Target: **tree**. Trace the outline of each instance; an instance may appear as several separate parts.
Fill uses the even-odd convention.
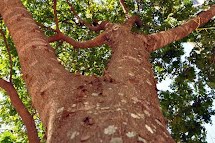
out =
[[[42,122],[46,129],[47,142],[103,142],[166,142],[174,142],[166,128],[166,122],[160,109],[152,67],[149,61],[150,53],[164,46],[188,36],[192,31],[206,23],[215,15],[215,6],[213,5],[206,11],[199,14],[195,17],[180,26],[161,32],[146,35],[132,32],[132,28],[135,23],[138,27],[142,26],[139,16],[131,16],[123,0],[120,1],[122,7],[126,18],[125,22],[118,24],[107,21],[99,23],[95,20],[93,26],[87,21],[82,20],[76,12],[74,7],[69,1],[65,2],[69,6],[75,17],[74,19],[79,21],[80,25],[84,25],[94,32],[101,32],[95,38],[82,42],[76,41],[63,33],[70,28],[63,29],[59,23],[62,22],[58,17],[57,12],[57,1],[55,0],[53,8],[56,27],[53,29],[46,27],[49,23],[40,26],[47,29],[48,39],[43,33],[19,0],[0,1],[0,13],[9,31],[15,45],[21,66],[23,77],[32,100],[32,104],[37,111]],[[59,41],[61,42],[53,44],[59,46],[64,41],[72,45],[74,49],[83,48],[91,48],[105,44],[112,48],[112,56],[105,71],[102,76],[88,76],[75,73],[69,73],[58,61],[55,52],[49,43]],[[10,97],[13,105],[22,118],[26,126],[30,142],[39,142],[32,117],[21,102],[12,83],[12,77],[10,73],[9,82],[3,79],[0,80],[0,86],[4,89]],[[71,21],[63,21],[68,23]],[[91,17],[90,13],[87,14]]]

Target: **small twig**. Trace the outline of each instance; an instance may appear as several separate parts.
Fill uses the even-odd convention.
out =
[[[126,18],[129,18],[129,15],[128,10],[125,4],[125,1],[124,0],[120,0],[120,4],[122,8],[124,13],[125,13]]]
[[[75,9],[71,3],[67,0],[66,0],[68,5],[70,6],[70,10],[72,11],[74,15],[80,22],[82,24],[86,25],[88,27],[90,24],[81,19],[80,17],[75,10]]]
[[[96,31],[104,30],[106,25],[108,22],[106,21],[102,21],[100,24],[96,23],[98,25],[94,26],[83,20],[81,18],[77,13],[75,10],[75,9],[71,3],[67,0],[66,0],[68,5],[70,6],[70,9],[73,13],[75,17],[79,20],[81,24],[83,24],[91,30],[94,31],[98,32]]]
[[[55,18],[56,28],[55,32],[57,32],[56,34],[48,38],[48,41],[49,43],[61,40],[66,42],[70,44],[75,48],[90,48],[94,47],[99,46],[105,43],[106,37],[106,32],[102,33],[98,36],[93,39],[87,41],[81,42],[76,41],[73,39],[67,36],[61,32],[58,25],[59,23],[57,16],[56,6],[57,4],[57,0],[53,0],[54,4],[54,14]],[[71,10],[77,19],[86,26],[90,29],[94,31],[98,31],[106,29],[105,28],[106,24],[108,24],[108,22],[104,21],[98,25],[97,26],[93,26],[86,22],[81,19],[76,12],[73,6],[69,2],[68,0],[67,1],[68,5],[69,5]]]
[[[208,28],[197,28],[196,31],[198,32],[204,30],[206,31],[209,30],[215,29],[215,27],[210,27]]]
[[[10,74],[9,79],[10,83],[12,83],[12,79],[13,67],[12,57],[10,52],[10,48],[7,41],[5,34],[1,28],[0,31],[0,32],[3,37],[4,42],[8,53],[10,64]]]
[[[78,20],[82,22],[84,22],[78,15],[76,11],[75,10],[75,9],[71,3],[67,0],[66,0],[68,5],[70,6],[70,9]]]
[[[12,83],[6,81],[0,78],[0,87],[4,89],[7,93],[8,94],[12,104],[26,126],[28,138],[30,143],[40,143],[40,142],[37,131],[33,118],[22,102],[18,95],[18,94]]]
[[[56,27],[56,31],[60,31],[59,28],[59,23],[57,15],[57,0],[53,0],[54,4],[53,8],[54,10],[54,16]]]

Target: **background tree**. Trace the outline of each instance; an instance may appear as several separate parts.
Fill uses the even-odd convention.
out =
[[[67,1],[59,1],[55,8],[52,1],[22,1],[26,6],[47,36],[53,36],[49,41],[60,40],[52,44],[58,57],[67,70],[73,73],[80,73],[84,75],[102,75],[111,54],[108,46],[103,46],[99,48],[81,49],[76,49],[77,45],[73,46],[75,41],[68,40],[59,36],[60,31],[66,35],[75,39],[82,40],[87,40],[92,38],[100,33],[97,31],[104,29],[104,26],[108,21],[112,23],[122,23],[125,19],[125,14],[127,18],[134,14],[140,16],[143,21],[142,25],[137,27],[133,27],[132,31],[147,34],[165,30],[182,24],[190,15],[208,8],[206,7],[212,4],[212,1],[207,1],[204,6],[199,9],[193,9],[191,1],[167,1],[163,2],[157,1],[133,1],[125,2],[121,1],[122,7],[124,3],[124,8],[121,7],[119,1],[83,1],[74,3]],[[159,91],[163,112],[168,120],[168,125],[175,140],[185,142],[205,142],[205,137],[206,133],[202,124],[210,122],[210,116],[215,113],[211,109],[214,92],[208,88],[214,88],[214,40],[210,37],[214,35],[214,30],[210,30],[214,27],[214,21],[209,22],[204,28],[200,28],[198,19],[192,23],[198,29],[185,39],[179,42],[176,42],[152,53],[152,62],[154,66],[156,77],[160,81],[168,75],[174,79],[174,83],[171,87],[171,91]],[[1,77],[9,81],[13,81],[13,85],[16,89],[27,108],[34,114],[36,114],[29,103],[29,98],[26,91],[24,82],[21,78],[20,65],[17,53],[10,37],[2,21],[1,26],[3,38],[1,52]],[[1,116],[3,123],[13,125],[17,138],[16,142],[22,142],[23,136],[25,129],[16,114],[15,110],[12,108],[8,99],[2,99]],[[190,56],[186,60],[182,62],[180,57],[183,55],[183,48],[181,44],[184,41],[193,41],[197,43]],[[3,140],[9,140],[6,135],[11,134],[6,130],[2,136]],[[38,124],[38,117],[34,116]],[[107,81],[113,78],[106,77]],[[64,41],[70,42],[70,44],[65,43]],[[105,21],[99,25],[100,21]],[[86,121],[90,120],[90,118],[86,118]],[[42,132],[39,136],[42,137]],[[5,44],[9,46],[4,47]]]

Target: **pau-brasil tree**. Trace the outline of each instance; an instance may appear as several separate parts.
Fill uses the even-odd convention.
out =
[[[116,20],[109,15],[111,11],[103,17],[99,15],[94,19],[92,10],[100,9],[91,1],[76,2],[66,1],[38,1],[0,0],[0,14],[2,18],[1,29],[2,41],[5,45],[5,50],[8,54],[8,63],[9,67],[7,75],[1,74],[0,87],[4,89],[9,97],[12,104],[22,119],[26,127],[28,138],[30,142],[35,143],[40,142],[33,117],[20,99],[18,94],[21,87],[17,86],[16,74],[21,75],[18,72],[14,73],[16,67],[14,67],[14,57],[17,53],[21,67],[22,75],[29,94],[31,98],[31,104],[36,110],[45,129],[45,137],[46,142],[53,143],[87,142],[91,143],[98,142],[125,143],[136,142],[171,143],[175,142],[172,138],[167,129],[167,122],[161,111],[159,100],[157,95],[156,82],[150,61],[150,54],[167,45],[186,37],[192,32],[208,22],[215,14],[215,5],[211,5],[205,11],[201,12],[189,20],[174,28],[164,29],[160,33],[158,29],[152,29],[150,24],[140,22],[141,18],[129,9],[137,9],[137,13],[145,10],[147,6],[159,7],[163,2],[145,2],[146,4],[142,1],[126,2],[122,0],[116,2],[110,1],[111,4],[118,4],[120,11],[112,12],[121,16]],[[74,62],[80,62],[75,60],[71,61],[67,61],[69,51],[71,58],[84,60],[80,63],[90,62],[84,56],[83,51],[76,54],[80,49],[92,48],[105,45],[111,48],[111,57],[104,72],[99,76],[99,70],[90,71],[88,66],[79,68],[81,74],[77,72]],[[45,9],[50,12],[41,16],[39,11],[33,11],[38,3],[45,6],[50,5]],[[198,97],[192,105],[192,110],[199,108],[203,101],[202,97]],[[158,9],[155,13],[150,10],[151,15],[155,15],[159,13],[153,20],[159,25],[162,20]],[[184,71],[188,80],[193,76],[194,69],[186,67]],[[186,84],[177,84],[178,81],[186,83],[186,80],[180,81],[184,78],[177,78],[172,88],[179,89]],[[147,28],[149,32],[145,34],[136,32],[142,27]],[[163,92],[161,98],[161,102],[166,101],[163,97],[170,95],[174,96],[179,93],[170,94]],[[85,29],[82,36],[83,42],[77,33],[81,33],[77,25]],[[96,65],[98,61],[94,62],[97,56],[91,54],[91,63]],[[107,58],[108,52],[102,48],[100,54]],[[86,7],[87,6],[92,8],[85,11],[81,10],[79,4]],[[174,124],[179,118],[177,116],[169,122]],[[207,75],[208,83],[212,84],[211,75]],[[176,51],[172,50],[167,57],[175,54]],[[66,70],[70,64],[72,73]],[[5,24],[11,37],[10,38],[3,24]],[[198,82],[198,88],[203,86],[202,83]],[[188,89],[188,94],[192,94],[192,89]],[[174,7],[169,2],[167,6]],[[167,20],[172,15],[166,15]],[[179,111],[186,113],[187,109]],[[24,7],[24,3],[31,13]],[[168,114],[164,107],[164,114]],[[92,35],[98,35],[91,39]],[[66,48],[67,54],[63,54]],[[84,11],[87,16],[83,16]],[[32,18],[32,14],[37,21]],[[12,51],[15,47],[16,52]],[[59,61],[61,59],[63,66]],[[172,134],[175,131],[173,127]],[[82,11],[82,15],[78,13]],[[93,30],[93,34],[89,32]],[[66,46],[61,46],[66,43]],[[166,11],[170,13],[173,11]],[[205,67],[209,68],[207,64]],[[88,75],[94,73],[94,75]]]

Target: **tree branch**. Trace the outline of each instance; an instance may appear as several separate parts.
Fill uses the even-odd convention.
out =
[[[194,18],[193,18],[184,24],[175,28],[166,31],[162,31],[158,33],[154,33],[147,36],[149,47],[148,51],[152,52],[153,51],[165,46],[166,45],[173,42],[181,39],[187,36],[193,31],[206,23],[215,15],[215,5],[212,5],[209,10],[202,12],[199,14]]]
[[[57,0],[53,0],[54,6],[53,4],[54,13],[54,17],[56,25],[56,30],[59,31],[59,23],[57,15],[57,10],[56,6],[57,4]]]
[[[83,24],[91,30],[97,32],[101,30],[104,30],[106,25],[108,22],[109,21],[102,21],[100,24],[96,23],[96,26],[92,25],[85,21],[81,19],[75,10],[75,9],[71,3],[67,0],[67,2],[70,7],[70,9],[73,13],[75,17],[79,20],[81,24]]]
[[[9,80],[12,84],[12,75],[13,71],[12,70],[13,66],[12,59],[10,51],[10,48],[7,42],[7,40],[5,34],[1,28],[0,31],[0,32],[3,37],[4,42],[8,53],[10,64],[10,73]]]
[[[96,37],[93,39],[87,41],[81,42],[76,41],[73,39],[65,35],[61,32],[60,32],[55,35],[48,38],[48,41],[49,43],[61,40],[66,42],[70,44],[75,48],[90,48],[103,45],[104,43],[105,45],[106,38],[106,34],[105,32],[100,34],[100,35]]]
[[[125,13],[126,18],[129,18],[129,15],[128,10],[125,4],[125,1],[124,0],[120,0],[120,4],[122,8],[124,13]]]
[[[25,106],[22,102],[18,95],[16,90],[12,84],[12,83],[6,81],[2,79],[0,79],[0,87],[4,89],[7,93],[8,94],[12,104],[22,119],[26,127],[27,131],[28,138],[30,143],[38,143],[40,142],[36,128],[35,123],[32,116],[31,115],[25,107]]]
[[[53,0],[54,4],[53,9],[54,7],[54,14],[56,26],[56,28],[55,32],[57,32],[58,33],[48,38],[48,41],[49,43],[61,40],[64,41],[65,41],[70,44],[75,48],[89,48],[99,46],[105,43],[106,38],[105,33],[100,34],[100,35],[95,38],[94,39],[82,42],[75,41],[75,40],[67,36],[60,31],[59,26],[59,22],[57,16],[56,6],[57,4],[57,0]],[[76,18],[84,24],[90,29],[94,31],[98,31],[106,29],[105,28],[106,24],[108,24],[109,23],[105,21],[100,24],[96,26],[92,26],[88,23],[84,21],[79,17],[74,8],[69,2],[68,0],[67,1],[68,5],[69,5],[71,10],[74,14]]]

